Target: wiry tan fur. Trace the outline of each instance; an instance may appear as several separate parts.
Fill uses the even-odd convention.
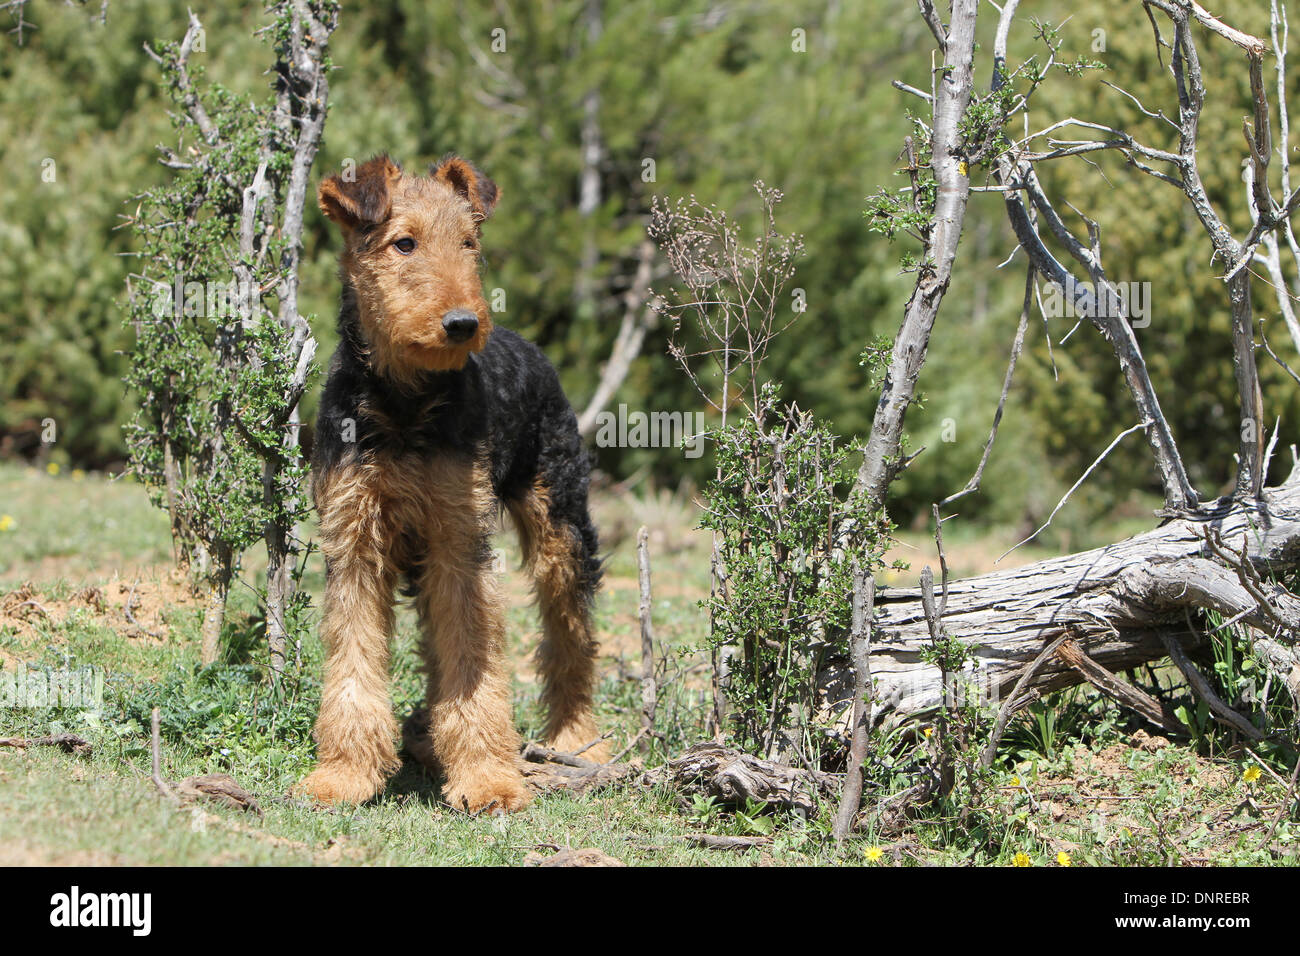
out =
[[[483,561],[486,529],[495,509],[488,475],[475,467],[463,482],[465,491],[455,512],[448,501],[434,532],[418,587],[418,608],[424,632],[424,652],[428,677],[428,703],[434,752],[446,776],[444,798],[452,805],[474,810],[493,805],[512,811],[524,807],[530,799],[514,761],[521,745],[512,721],[510,680],[505,655],[505,624],[499,578]]]
[[[542,700],[547,710],[546,739],[552,748],[566,752],[577,752],[597,738],[598,733],[592,713],[595,654],[597,647],[590,618],[590,610],[577,587],[574,555],[576,542],[571,531],[550,521],[548,490],[539,483],[520,501],[510,503],[509,510],[517,529],[525,562],[533,580],[543,624],[543,636],[536,657],[543,684]],[[585,758],[601,762],[609,758],[603,741],[582,753]]]
[[[463,368],[469,355],[484,348],[492,329],[491,314],[483,297],[479,269],[479,238],[484,212],[471,201],[457,201],[454,175],[472,176],[469,165],[457,160],[444,164],[435,177],[402,176],[401,169],[385,157],[371,162],[385,163],[386,192],[377,222],[365,229],[345,184],[334,178],[322,182],[319,201],[323,211],[343,227],[345,242],[340,264],[356,292],[362,327],[376,372],[398,382],[411,382],[421,371],[446,371]],[[479,322],[476,334],[464,343],[450,343],[442,326],[442,317],[455,307],[473,311]],[[406,236],[417,241],[411,255],[400,255],[391,250],[393,241]],[[374,175],[363,168],[357,175]]]
[[[398,566],[415,555],[424,559],[417,601],[424,626],[433,748],[447,777],[443,794],[450,804],[475,812],[491,807],[516,811],[530,799],[513,761],[520,745],[512,720],[499,585],[480,557],[494,507],[490,484],[482,468],[464,459],[387,459],[343,466],[316,483],[314,492],[320,514],[322,549],[330,565],[321,633],[327,654],[322,704],[315,731],[321,764],[300,785],[300,790],[324,802],[361,802],[377,794],[398,763],[394,743],[397,731],[388,698],[389,645],[393,622],[392,601]]]
[[[487,467],[495,450],[480,433],[423,449],[402,432],[448,401],[425,372],[455,372],[486,346],[493,328],[479,279],[478,246],[481,224],[496,202],[498,188],[464,159],[447,156],[427,177],[406,175],[384,155],[358,166],[353,177],[331,176],[320,184],[319,205],[344,231],[342,340],[329,383],[380,380],[386,387],[333,398],[332,421],[354,416],[384,440],[345,448],[337,437],[332,451],[317,458],[313,487],[328,575],[321,634],[326,649],[325,680],[316,728],[320,764],[297,788],[324,803],[361,802],[377,794],[398,764],[388,685],[394,592],[400,576],[410,576],[422,625],[428,688],[429,737],[411,746],[423,760],[433,757],[445,773],[444,798],[463,810],[518,810],[530,799],[515,761],[521,744],[513,724],[500,582],[489,566],[488,537],[496,521],[497,499]],[[586,506],[587,462],[576,459],[576,420],[533,423],[529,426],[571,458],[561,473],[582,485],[564,520],[554,521],[548,491],[540,479],[522,499],[509,502],[538,595],[544,634],[538,654],[550,745],[567,752],[581,749],[597,737],[592,708],[595,645],[588,604],[599,578],[595,535]],[[453,342],[443,323],[467,330],[467,310],[478,319],[470,339]],[[510,348],[500,336],[474,366],[481,375],[494,349]],[[410,399],[404,408],[387,401],[389,382]],[[548,367],[540,352],[515,347],[524,360]],[[501,392],[483,388],[464,402],[491,400]],[[606,758],[599,745],[583,754],[592,760]],[[332,399],[327,385],[321,414]],[[551,371],[556,398],[564,398]]]
[[[298,787],[324,803],[361,802],[375,795],[398,764],[394,742],[396,727],[389,702],[388,683],[393,594],[397,573],[391,549],[395,525],[389,502],[397,497],[392,474],[375,462],[341,468],[315,479],[313,490],[319,512],[323,554],[329,566],[320,634],[326,651],[324,686],[315,730],[320,764]]]

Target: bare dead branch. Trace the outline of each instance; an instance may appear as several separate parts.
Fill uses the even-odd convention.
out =
[[[1030,535],[999,556],[995,563],[999,562],[1008,555],[1033,539],[1050,525],[1055,516],[1074,492],[1078,489],[1087,478],[1125,437],[1133,432],[1146,427],[1148,423],[1139,423],[1121,432],[1093,462],[1075,483],[1058,502],[1045,522]]]
[[[1185,17],[1189,14],[1200,24],[1255,56],[1262,56],[1265,50],[1265,44],[1263,40],[1224,24],[1197,3],[1187,3],[1183,0],[1143,0],[1147,4],[1159,8],[1172,18]]]
[[[1239,714],[1232,710],[1214,691],[1211,685],[1190,660],[1181,646],[1172,636],[1162,633],[1161,637],[1169,653],[1170,658],[1184,675],[1197,698],[1202,700],[1206,703],[1217,720],[1251,740],[1257,741],[1265,738],[1265,734]]]
[[[1063,642],[1057,651],[1057,655],[1080,673],[1095,687],[1122,706],[1135,712],[1167,734],[1180,733],[1184,731],[1182,724],[1168,708],[1138,688],[1120,678],[1087,656],[1077,642],[1071,639]]]
[[[43,746],[51,746],[60,748],[66,753],[80,755],[85,755],[91,753],[92,745],[87,741],[78,735],[70,733],[61,733],[47,736],[25,738],[15,737],[6,737],[0,738],[0,747],[10,747],[21,749]]]
[[[934,37],[941,54],[946,54],[948,41],[947,31],[934,5],[933,0],[917,0],[917,4],[924,21]]]
[[[1039,184],[1031,163],[1015,159],[1010,151],[998,157],[996,179],[1001,184],[1021,184],[1050,231],[1088,272],[1092,283],[1080,283],[1046,248],[1019,189],[1004,192],[1005,207],[1018,240],[1039,272],[1070,298],[1078,314],[1089,318],[1112,347],[1142,420],[1151,424],[1147,433],[1165,494],[1165,510],[1172,514],[1194,509],[1198,501],[1169,426],[1162,411],[1136,339],[1124,313],[1123,302],[1105,276],[1097,257],[1068,231]],[[997,90],[1008,80],[1005,71],[1005,31],[999,30],[999,46],[995,49],[992,88]],[[1002,20],[1007,22],[1015,11],[1010,3],[1003,8]]]
[[[163,797],[175,806],[179,806],[181,801],[170,785],[161,775],[160,750],[160,708],[154,707],[151,713],[151,779],[155,787]]]
[[[992,766],[1007,724],[1012,714],[1033,700],[1037,694],[1032,693],[1026,694],[1026,690],[1044,665],[1055,656],[1060,647],[1071,637],[1066,633],[1061,635],[1044,647],[1023,668],[1010,694],[1004,698],[997,715],[987,743],[981,755],[981,765],[987,768]]]

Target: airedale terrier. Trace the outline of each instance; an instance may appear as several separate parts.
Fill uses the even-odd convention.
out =
[[[387,682],[395,587],[403,576],[421,617],[432,750],[445,775],[444,799],[467,811],[521,809],[530,799],[516,764],[520,741],[513,720],[499,575],[491,567],[490,537],[504,505],[516,526],[540,606],[544,634],[537,657],[547,711],[546,740],[556,749],[573,752],[597,738],[592,708],[595,645],[590,606],[601,575],[595,530],[588,512],[589,460],[555,370],[536,346],[492,323],[480,278],[480,230],[500,196],[496,185],[462,157],[448,156],[419,177],[381,155],[357,167],[353,177],[330,176],[319,186],[319,207],[342,229],[340,343],[331,363],[316,425],[312,483],[327,571],[321,636],[327,652],[322,700],[315,730],[320,765],[298,787],[321,802],[362,802],[378,793],[399,762]],[[607,760],[599,745],[585,755]]]

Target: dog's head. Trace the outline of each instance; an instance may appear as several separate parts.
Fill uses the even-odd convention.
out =
[[[428,176],[410,175],[384,154],[323,180],[317,196],[321,210],[342,228],[345,244],[341,259],[345,281],[354,288],[363,331],[375,370],[401,380],[423,371],[446,371],[463,368],[470,354],[485,347],[492,325],[479,274],[481,228],[500,196],[496,185],[466,160],[451,155],[430,166]]]

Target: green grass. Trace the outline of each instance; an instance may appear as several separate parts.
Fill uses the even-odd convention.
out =
[[[1254,757],[1172,744],[1152,752],[1131,748],[1132,727],[1104,703],[1081,691],[1052,698],[1014,722],[982,801],[962,814],[932,808],[902,823],[878,820],[840,849],[827,837],[831,808],[809,821],[686,801],[661,789],[624,786],[576,796],[559,791],[541,795],[527,811],[507,818],[471,818],[440,803],[437,782],[415,764],[403,766],[383,795],[361,807],[322,810],[286,795],[315,762],[310,730],[318,698],[319,650],[315,639],[305,640],[281,695],[271,693],[259,667],[261,649],[250,588],[235,589],[222,664],[204,671],[196,666],[199,611],[168,578],[168,524],[133,483],[43,473],[0,464],[0,512],[15,519],[0,535],[0,598],[27,580],[51,616],[0,617],[0,676],[17,669],[99,668],[106,678],[100,709],[0,707],[0,736],[34,736],[65,730],[81,734],[95,745],[90,756],[73,756],[52,748],[0,749],[0,863],[166,864],[515,865],[559,847],[593,847],[630,864],[686,865],[933,864],[1009,865],[1021,853],[1034,865],[1053,865],[1063,851],[1074,865],[1296,862],[1297,824],[1284,820],[1267,848],[1261,847],[1284,791],[1267,771],[1251,783],[1242,778]],[[620,657],[633,671],[639,662],[634,528],[646,523],[652,530],[657,635],[688,662],[706,624],[697,602],[708,590],[708,538],[695,531],[689,502],[663,494],[595,501],[609,550],[608,579],[596,616],[603,643],[598,718],[620,750],[637,727],[638,684],[621,676]],[[159,797],[149,778],[148,715],[156,705],[162,714],[162,772],[170,780],[211,772],[230,773],[261,802],[264,818],[216,807],[175,809]],[[540,724],[536,685],[526,660],[536,642],[536,621],[522,582],[514,573],[509,577],[511,654],[519,661],[515,711],[522,733],[534,737]],[[661,706],[669,754],[700,738],[706,682],[697,672],[666,685]],[[400,720],[421,697],[413,614],[399,612],[392,682],[393,705]],[[137,587],[159,605],[153,637],[129,625],[121,611],[122,592]],[[772,843],[740,852],[704,850],[685,839],[700,832],[772,836]],[[905,782],[901,761],[872,781],[878,795]],[[79,596],[86,585],[99,586],[110,602],[102,614]],[[306,581],[318,593],[322,580],[317,561]],[[869,864],[864,849],[877,844],[883,853]],[[507,544],[509,567],[518,557]]]
[[[0,588],[17,586],[25,576],[57,577],[106,576],[123,567],[152,565],[167,560],[171,552],[166,514],[151,506],[141,486],[125,478],[114,481],[62,471],[56,476],[12,464],[0,464],[0,523],[8,527],[0,535]]]

